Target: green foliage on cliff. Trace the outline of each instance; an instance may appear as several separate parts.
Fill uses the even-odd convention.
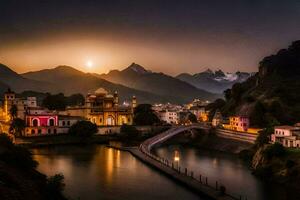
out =
[[[259,64],[259,72],[244,82],[235,84],[231,89],[224,91],[226,101],[225,105],[218,108],[222,113],[222,115],[227,116],[234,114],[249,114],[252,126],[265,127],[275,122],[282,124],[295,124],[300,118],[300,65],[300,41],[295,41],[286,49],[279,50],[277,54],[265,57]]]

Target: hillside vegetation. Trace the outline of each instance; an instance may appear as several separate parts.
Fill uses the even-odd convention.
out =
[[[259,72],[242,83],[235,83],[232,88],[227,90],[224,92],[226,101],[220,104],[220,100],[209,106],[212,108],[220,109],[223,115],[227,116],[235,114],[241,114],[250,116],[252,126],[263,127],[279,124],[295,124],[300,118],[300,65],[300,41],[295,41],[286,49],[281,49],[275,54],[264,58],[259,64]]]

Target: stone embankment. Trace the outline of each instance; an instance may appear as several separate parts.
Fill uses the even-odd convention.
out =
[[[259,134],[256,134],[244,132],[235,131],[222,129],[216,129],[215,131],[217,136],[230,139],[236,140],[244,142],[248,142],[249,143],[254,144],[256,139],[258,135]]]

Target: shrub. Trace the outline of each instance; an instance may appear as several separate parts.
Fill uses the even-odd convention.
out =
[[[18,146],[14,146],[10,139],[7,135],[3,134],[0,134],[0,146],[4,148],[0,155],[0,160],[1,160],[10,165],[12,165],[19,168],[31,169],[36,168],[36,167],[38,163],[34,160],[33,161],[32,155],[30,151],[23,147]]]
[[[197,117],[192,113],[191,112],[188,116],[188,120],[193,123],[197,123]]]
[[[281,157],[285,155],[286,154],[286,150],[285,149],[282,145],[283,144],[277,143],[274,144],[269,146],[268,146],[264,152],[264,155],[268,158],[270,159],[274,157]]]
[[[19,118],[14,118],[10,126],[10,132],[14,132],[12,133],[16,136],[21,136],[24,131],[26,125],[24,120],[23,120]]]
[[[62,193],[65,187],[64,178],[63,174],[55,174],[55,175],[50,177],[47,179],[46,190],[47,198],[52,200],[57,199],[67,199],[63,197]]]
[[[296,165],[295,161],[291,160],[287,160],[286,163],[286,167],[290,169],[291,168]]]
[[[126,139],[134,139],[138,137],[139,133],[139,131],[133,126],[124,124],[124,125],[121,126],[120,131],[121,138]]]
[[[96,124],[92,123],[89,121],[78,121],[78,122],[72,125],[69,130],[69,134],[77,136],[86,137],[90,137],[99,131]]]

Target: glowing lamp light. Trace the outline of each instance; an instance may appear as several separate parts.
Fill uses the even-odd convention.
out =
[[[177,151],[175,151],[174,161],[177,162],[179,162],[180,161],[179,152]]]

